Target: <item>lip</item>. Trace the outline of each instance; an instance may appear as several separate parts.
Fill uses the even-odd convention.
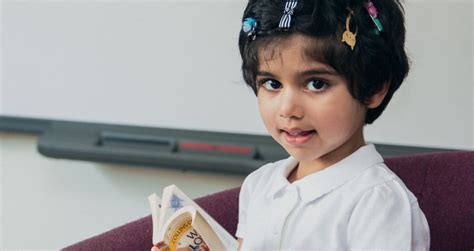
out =
[[[304,144],[308,142],[316,133],[317,132],[313,129],[306,130],[299,128],[285,128],[281,130],[281,132],[284,136],[284,137],[287,142],[288,143],[292,145],[299,146]]]

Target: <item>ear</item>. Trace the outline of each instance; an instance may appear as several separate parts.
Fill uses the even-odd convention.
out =
[[[367,108],[375,108],[379,106],[384,99],[389,89],[390,85],[390,81],[387,81],[380,90],[371,96],[366,102]]]

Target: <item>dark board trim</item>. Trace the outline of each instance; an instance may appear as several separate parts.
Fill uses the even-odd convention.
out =
[[[54,120],[41,119],[31,118],[20,117],[4,116],[0,116],[0,131],[7,132],[16,132],[32,134],[42,134],[50,125]]]
[[[39,134],[37,147],[39,152],[46,157],[92,161],[155,166],[179,169],[247,174],[266,163],[285,158],[289,155],[269,136],[215,132],[205,131],[119,125],[56,120],[0,116],[0,131]],[[418,147],[381,144],[374,143],[383,157],[390,157],[431,152],[452,151],[448,149]]]

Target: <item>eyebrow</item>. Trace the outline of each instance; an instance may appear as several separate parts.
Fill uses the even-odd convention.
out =
[[[314,75],[336,75],[338,74],[334,71],[333,71],[326,69],[311,69],[300,72],[299,71],[299,75],[303,76]],[[258,71],[256,75],[258,76],[265,77],[276,77],[273,73],[266,71]]]

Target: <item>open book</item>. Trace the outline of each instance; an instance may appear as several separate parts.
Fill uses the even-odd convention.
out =
[[[238,244],[237,240],[199,206],[174,185],[170,185],[163,190],[163,194],[161,198],[155,194],[150,195],[148,198],[151,210],[153,229],[153,245],[167,245],[170,251],[193,250],[208,250],[212,251],[231,250],[237,250]]]

